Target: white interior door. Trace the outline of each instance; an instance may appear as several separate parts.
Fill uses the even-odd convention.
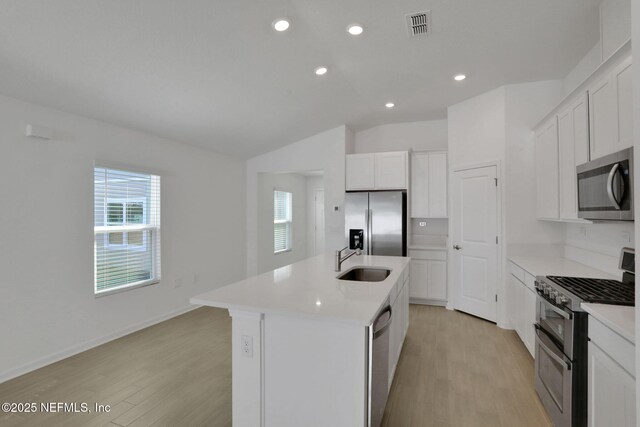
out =
[[[496,165],[454,172],[452,190],[452,212],[450,216],[453,225],[452,234],[453,289],[454,295],[454,308],[491,321],[496,322],[496,296],[498,261],[497,233],[498,229],[497,206]]]
[[[314,216],[315,220],[315,232],[314,236],[315,248],[315,254],[324,253],[325,247],[324,205],[324,189],[316,189],[314,196],[314,208],[315,212]]]

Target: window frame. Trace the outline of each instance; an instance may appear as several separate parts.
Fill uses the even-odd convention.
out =
[[[148,248],[148,233],[143,232],[149,229],[150,227],[131,229],[128,223],[128,204],[135,203],[140,203],[143,207],[143,218],[148,213],[147,208],[147,201],[143,198],[133,198],[129,199],[125,198],[105,198],[104,221],[105,227],[108,227],[109,233],[114,233],[121,232],[123,235],[123,244],[111,244],[107,236],[105,246],[115,249],[123,249],[125,248],[137,251],[146,251]],[[112,203],[121,203],[123,206],[123,220],[121,225],[114,223],[108,221],[109,210],[108,205]],[[128,240],[128,236],[130,231],[142,231],[143,241],[142,245],[129,247]],[[143,223],[142,225],[147,225]]]
[[[273,192],[273,210],[274,214],[273,223],[273,234],[274,244],[273,242],[274,255],[275,255],[293,251],[293,240],[292,236],[293,232],[293,193],[294,192],[275,188]],[[275,201],[276,193],[284,193],[288,194],[287,201],[288,204],[287,209],[287,218],[283,220],[277,220],[275,217]],[[285,224],[286,232],[286,245],[284,249],[276,250],[275,243],[276,224]]]
[[[96,193],[95,178],[97,169],[143,175],[148,175],[151,180],[151,185],[149,197],[151,200],[150,205],[146,198],[137,197],[132,199],[103,197],[104,209],[103,225],[95,226],[95,212],[94,216],[94,268],[93,291],[95,298],[106,296],[160,283],[161,279],[161,228],[160,224],[161,210],[161,177],[159,173],[147,171],[141,168],[129,166],[103,164],[95,162],[93,169],[93,184],[94,210]],[[136,251],[151,251],[151,278],[115,286],[102,290],[97,289],[98,282],[97,261],[98,254],[97,249],[97,235],[105,235],[105,247],[112,247],[116,249],[125,248]],[[128,241],[128,233],[134,231],[143,231],[143,246],[130,246],[126,244],[109,244],[108,239],[108,232],[123,232],[123,242]],[[147,216],[146,223],[141,224],[125,225],[127,220],[127,203],[143,203],[143,217]],[[123,202],[123,225],[110,225],[107,219],[108,211],[108,203],[119,203]]]

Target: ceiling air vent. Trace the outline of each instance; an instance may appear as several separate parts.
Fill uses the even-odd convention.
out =
[[[424,11],[406,15],[406,19],[408,27],[408,31],[409,37],[417,37],[428,36],[431,32],[431,11]]]

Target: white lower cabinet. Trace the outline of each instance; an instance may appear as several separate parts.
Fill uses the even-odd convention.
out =
[[[423,303],[429,303],[429,302],[441,304],[447,301],[447,270],[446,251],[424,250],[410,250],[408,255],[412,258],[410,264],[410,271],[411,275],[409,289],[409,296],[412,302]]]
[[[511,273],[509,277],[507,290],[506,294],[509,319],[512,325],[532,356],[535,356],[535,331],[534,326],[536,319],[536,299],[537,295],[535,291],[525,284],[525,282],[533,283],[534,277],[517,266],[511,263]]]
[[[588,366],[588,425],[593,427],[602,426],[623,426],[627,427],[636,426],[635,375],[634,361],[635,355],[635,346],[631,343],[590,316],[589,321]]]

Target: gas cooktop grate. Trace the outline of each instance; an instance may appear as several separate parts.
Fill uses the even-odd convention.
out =
[[[556,276],[547,276],[547,278],[585,301],[582,302],[632,306],[635,305],[635,284],[627,284],[614,280],[605,279],[583,278]]]

